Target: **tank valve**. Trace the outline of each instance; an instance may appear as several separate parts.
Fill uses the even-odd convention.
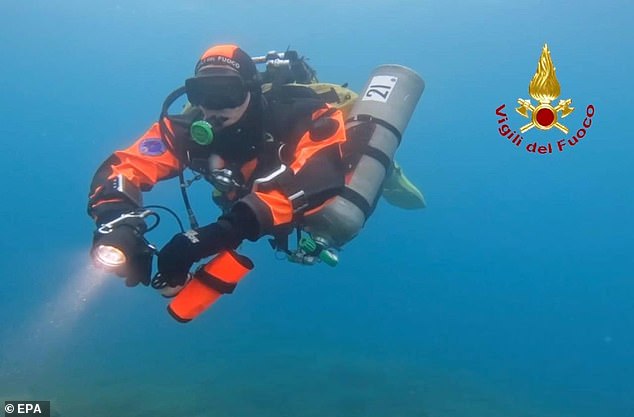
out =
[[[318,237],[314,239],[309,236],[302,236],[299,242],[298,249],[289,256],[289,261],[309,265],[313,265],[320,261],[332,267],[337,266],[339,261],[337,253],[329,247],[328,243],[323,239]]]

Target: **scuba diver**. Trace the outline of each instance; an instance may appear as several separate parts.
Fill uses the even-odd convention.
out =
[[[255,241],[268,234],[274,250],[286,252],[290,261],[306,264],[322,263],[337,264],[336,250],[356,235],[372,212],[381,194],[392,203],[407,208],[424,207],[424,197],[405,177],[392,157],[424,87],[423,81],[412,70],[394,65],[374,73],[361,100],[345,87],[318,83],[315,71],[293,51],[252,58],[236,45],[217,45],[206,50],[196,64],[193,77],[167,97],[158,120],[131,147],[114,152],[98,169],[90,186],[88,212],[97,225],[91,252],[96,264],[124,278],[127,286],[151,285],[167,297],[175,297],[167,310],[179,321],[188,322],[222,294],[231,293],[238,282],[253,266],[250,260],[234,251],[245,240]],[[145,220],[154,213],[143,205],[142,193],[151,190],[157,182],[178,176],[192,229],[175,234],[159,251],[143,237],[149,229]],[[214,186],[212,199],[223,211],[215,222],[200,227],[190,206],[183,172],[187,167]],[[181,114],[168,114],[169,107],[184,94],[189,102]],[[298,248],[289,250],[288,237],[295,229],[298,237]],[[190,270],[196,262],[214,256],[212,260],[191,275]],[[267,72],[259,73],[255,63],[267,63]],[[157,272],[152,278],[152,259],[157,254]],[[399,101],[398,105],[385,106],[390,97]]]

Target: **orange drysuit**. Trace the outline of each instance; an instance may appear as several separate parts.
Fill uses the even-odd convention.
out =
[[[182,115],[166,117],[163,121],[163,135],[160,122],[155,123],[131,147],[114,152],[98,169],[92,181],[87,212],[100,224],[143,204],[130,196],[136,193],[125,192],[112,185],[115,178],[122,175],[136,191],[149,191],[157,182],[177,176],[184,168],[189,168],[207,178],[216,188],[214,201],[221,206],[225,214],[237,210],[249,210],[256,220],[244,233],[252,241],[266,234],[275,234],[282,230],[289,232],[301,219],[302,214],[321,205],[343,188],[346,168],[342,155],[342,146],[347,139],[341,112],[329,106],[315,94],[308,94],[309,89],[281,86],[262,96],[254,98],[256,109],[250,113],[245,122],[224,131],[209,145],[200,145],[193,140],[189,132],[192,122],[200,119],[202,113],[194,108]],[[221,187],[215,180],[217,171],[230,174],[233,186]]]

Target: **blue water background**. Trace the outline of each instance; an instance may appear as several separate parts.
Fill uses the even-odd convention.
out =
[[[1,1],[0,6],[0,122],[3,195],[0,270],[0,399],[48,399],[60,416],[481,416],[634,416],[634,316],[633,231],[634,174],[631,106],[634,40],[631,2],[495,1],[304,2],[106,1]],[[165,312],[165,301],[148,288],[129,289],[108,276],[97,290],[86,289],[86,281],[96,277],[86,266],[93,225],[84,212],[88,185],[96,167],[114,150],[131,144],[157,117],[163,98],[191,74],[197,58],[210,44],[236,42],[253,55],[291,46],[310,58],[321,80],[361,88],[375,65],[397,62],[418,71],[427,86],[396,157],[408,175],[424,192],[429,206],[423,211],[403,211],[382,202],[361,235],[345,248],[340,266],[304,268],[274,259],[265,241],[242,246],[257,266],[236,291],[189,325],[176,324]],[[581,126],[586,105],[597,108],[591,129],[577,146],[548,155],[531,154],[498,135],[495,109],[504,103],[514,129],[527,122],[512,110],[518,97],[525,98],[542,46],[548,42],[564,98],[572,98],[576,111],[563,122],[573,130]],[[184,213],[175,181],[158,185],[146,201],[167,204]],[[194,187],[194,203],[203,221],[213,221],[218,212],[208,204],[209,189],[200,183]],[[534,129],[524,135],[526,141],[554,142],[564,136],[554,129],[543,133]],[[166,215],[161,226],[150,238],[160,245],[177,229]]]

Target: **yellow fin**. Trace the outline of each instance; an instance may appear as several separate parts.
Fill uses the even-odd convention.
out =
[[[405,209],[412,210],[426,208],[426,203],[423,194],[404,174],[402,168],[395,162],[391,173],[384,183],[382,195],[389,204]]]

